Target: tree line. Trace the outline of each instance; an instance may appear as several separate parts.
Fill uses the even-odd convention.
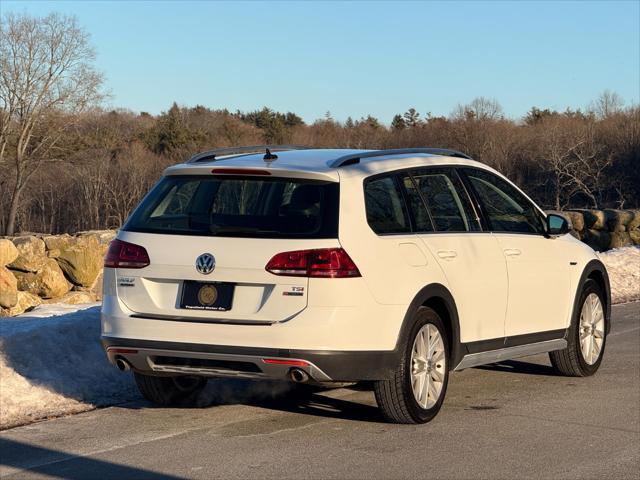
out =
[[[8,235],[21,231],[60,233],[92,229],[118,228],[167,166],[180,162],[199,151],[226,146],[287,143],[318,147],[368,148],[435,147],[458,149],[506,174],[545,208],[636,208],[640,206],[640,108],[636,105],[626,106],[617,94],[605,90],[587,109],[559,111],[534,107],[521,119],[507,118],[496,99],[479,98],[457,107],[448,116],[436,116],[411,108],[384,121],[371,116],[337,122],[328,111],[324,117],[308,124],[294,112],[277,112],[266,107],[252,112],[173,105],[160,115],[102,108],[102,77],[93,67],[93,51],[75,18],[53,14],[42,18],[19,15],[3,16],[0,36],[0,231]]]

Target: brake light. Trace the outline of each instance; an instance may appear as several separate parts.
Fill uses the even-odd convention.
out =
[[[150,264],[150,260],[146,250],[144,247],[116,239],[111,242],[104,261],[104,267],[113,268],[144,268]]]
[[[210,171],[216,175],[244,175],[263,176],[267,176],[271,175],[270,171],[257,169],[235,168],[215,168]]]
[[[340,248],[329,248],[325,249],[320,249],[293,251],[276,254],[267,264],[266,270],[274,275],[289,276],[334,278],[357,277],[361,276],[357,267],[344,249]]]

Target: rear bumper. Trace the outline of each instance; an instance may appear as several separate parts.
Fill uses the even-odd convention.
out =
[[[202,375],[212,377],[226,377],[268,379],[288,379],[292,368],[298,368],[305,371],[315,382],[378,380],[391,378],[399,358],[395,351],[324,351],[262,348],[184,343],[119,338],[103,336],[102,342],[110,362],[115,365],[117,359],[123,359],[137,372],[160,375],[175,374]]]

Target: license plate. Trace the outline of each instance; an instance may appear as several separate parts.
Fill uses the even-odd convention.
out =
[[[212,282],[184,281],[181,300],[179,308],[195,310],[227,311],[231,309],[235,284],[231,283]]]

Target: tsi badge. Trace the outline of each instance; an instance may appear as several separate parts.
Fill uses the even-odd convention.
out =
[[[195,265],[198,272],[204,274],[210,274],[215,268],[215,259],[213,255],[209,253],[205,253],[197,257]]]
[[[210,284],[206,284],[199,289],[198,295],[198,299],[202,305],[206,306],[210,306],[214,304],[218,297],[218,293],[216,287]]]

